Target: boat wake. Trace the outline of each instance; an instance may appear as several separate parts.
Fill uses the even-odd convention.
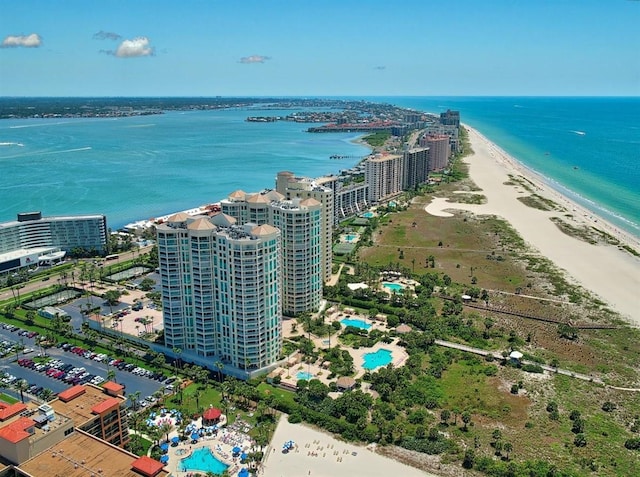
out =
[[[0,146],[16,146],[23,147],[24,145],[25,144],[14,142],[0,142]]]
[[[572,130],[571,132],[572,132],[578,135],[583,136],[587,134],[583,131]]]

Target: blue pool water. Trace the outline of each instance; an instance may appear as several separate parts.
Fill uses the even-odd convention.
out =
[[[368,330],[372,326],[365,321],[360,319],[344,319],[340,322],[345,326],[350,326],[362,329]]]
[[[383,287],[384,287],[392,291],[393,292],[398,292],[402,291],[404,287],[400,284],[394,283],[383,282]]]
[[[212,472],[217,475],[221,475],[228,467],[227,465],[217,459],[207,447],[195,449],[189,457],[180,460],[176,469],[181,472],[194,471]]]
[[[299,380],[309,380],[313,378],[314,377],[311,373],[302,371],[297,373],[296,378]]]
[[[348,234],[344,236],[344,240],[349,243],[354,242],[358,237],[358,235],[356,234]]]
[[[370,218],[374,217],[374,213],[370,211],[369,211],[362,214],[362,217],[369,218]]]
[[[380,349],[373,353],[368,353],[364,355],[364,359],[363,368],[368,370],[372,370],[376,368],[388,365],[392,360],[392,351],[385,349]]]

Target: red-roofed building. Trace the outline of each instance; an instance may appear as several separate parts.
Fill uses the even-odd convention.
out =
[[[4,439],[14,444],[28,437],[34,433],[34,427],[36,423],[31,419],[24,417],[20,417],[19,419],[0,429],[0,438]]]
[[[159,473],[163,468],[163,464],[147,456],[143,456],[136,460],[132,464],[132,469],[137,472],[138,472],[146,477],[153,477]]]
[[[76,385],[58,394],[58,399],[66,403],[78,397],[86,392],[85,386],[81,385]]]
[[[128,428],[127,424],[123,419],[120,407],[122,403],[122,398],[110,397],[98,403],[91,408],[91,412],[96,415],[96,419],[81,427],[83,430],[112,444],[123,447],[129,441]]]
[[[90,409],[93,414],[103,414],[112,410],[120,405],[121,401],[116,398],[109,398],[97,404]]]
[[[113,382],[117,386],[109,386],[105,389],[90,384],[75,386],[58,395],[58,399],[49,403],[58,412],[71,417],[76,427],[115,446],[124,447],[129,441],[128,425],[123,415],[122,409],[126,399],[121,395],[113,396],[109,391],[115,391],[119,385]]]
[[[218,423],[222,414],[221,410],[217,408],[213,407],[209,407],[208,409],[204,411],[203,416],[203,425],[210,425]]]
[[[122,395],[124,388],[124,386],[113,381],[108,381],[103,384],[103,388],[108,395],[114,396],[118,396]]]
[[[29,417],[22,415],[15,415],[0,424],[0,455],[4,460],[15,464],[19,464],[49,448],[52,444],[61,440],[73,431],[73,422],[67,417],[53,413],[49,406],[43,405],[39,407],[28,406],[21,403],[17,408],[27,412]]]
[[[0,421],[5,421],[10,418],[14,416],[27,409],[27,406],[24,404],[19,402],[12,404],[7,404],[3,402],[0,402]]]

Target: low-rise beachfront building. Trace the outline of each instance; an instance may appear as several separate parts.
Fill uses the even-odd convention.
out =
[[[81,430],[77,430],[65,438],[57,442],[41,452],[22,462],[18,466],[11,465],[0,472],[0,477],[36,477],[45,476],[88,477],[112,476],[125,477],[169,477],[169,472],[165,470],[163,464],[147,456],[140,457],[118,447],[109,444]]]
[[[109,384],[105,383],[107,387],[103,388],[89,384],[73,386],[58,394],[57,398],[48,404],[57,414],[68,416],[73,422],[74,426],[112,445],[123,448],[130,441],[128,424],[125,415],[125,409],[126,401],[123,395],[115,393],[114,390],[123,390],[117,383]]]
[[[265,368],[277,361],[282,345],[281,262],[282,258],[280,230],[268,224],[260,225],[249,223],[238,225],[236,219],[223,212],[211,217],[190,217],[185,214],[176,214],[157,227],[159,270],[161,277],[165,345],[170,349],[179,350],[182,356],[194,355],[202,363],[213,369],[218,360],[228,367],[246,371]]]
[[[403,190],[404,164],[403,155],[391,154],[375,154],[366,159],[365,166],[365,181],[369,186],[368,203],[375,204],[390,199],[400,194]]]
[[[148,457],[139,457],[123,449],[129,441],[129,433],[124,414],[124,398],[121,394],[123,387],[115,383],[107,382],[104,390],[91,384],[74,386],[60,393],[57,398],[47,404],[21,403],[7,404],[0,402],[0,458],[9,465],[0,470],[0,477],[36,477],[46,475],[63,475],[67,477],[94,475],[137,477],[167,477],[168,473],[163,470],[164,465]]]
[[[68,253],[77,247],[97,253],[104,253],[107,242],[107,230],[106,217],[101,215],[59,216],[43,217],[41,212],[18,213],[17,220],[8,222],[0,223],[0,272],[8,271],[39,264],[47,265],[59,262]]]

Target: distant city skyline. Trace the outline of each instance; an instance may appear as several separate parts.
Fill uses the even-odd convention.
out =
[[[533,2],[454,0],[446,2],[426,0],[387,1],[327,0],[322,2],[245,0],[240,2],[141,0],[133,2],[106,0],[102,2],[25,0],[3,3],[0,21],[0,96],[530,96],[640,96],[640,1],[631,0],[542,0]]]

